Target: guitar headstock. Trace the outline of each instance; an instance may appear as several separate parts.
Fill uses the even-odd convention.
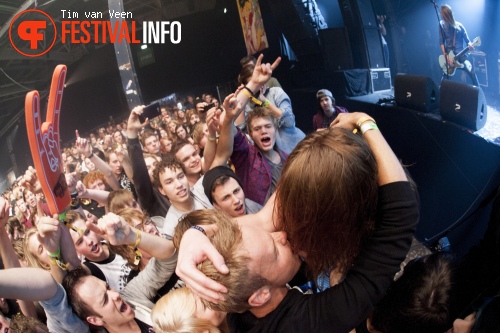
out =
[[[474,47],[482,45],[481,44],[481,40],[480,36],[478,36],[474,38],[472,42],[472,46]]]

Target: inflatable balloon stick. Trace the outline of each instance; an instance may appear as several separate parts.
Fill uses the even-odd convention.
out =
[[[40,109],[40,97],[38,91],[32,91],[27,94],[25,102],[25,111],[27,132],[34,165],[44,194],[48,204],[51,214],[57,214],[63,212],[65,208],[69,205],[71,200],[66,182],[61,158],[59,128],[60,111],[67,69],[65,65],[59,65],[54,69],[48,101],[46,120],[42,124]]]

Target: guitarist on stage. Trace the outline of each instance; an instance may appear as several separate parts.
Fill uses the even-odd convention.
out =
[[[442,18],[440,22],[440,30],[439,32],[441,49],[448,64],[450,70],[454,72],[454,68],[462,69],[469,75],[474,85],[479,86],[477,77],[473,71],[471,63],[467,60],[465,54],[455,59],[449,56],[450,50],[455,54],[460,53],[467,46],[471,51],[475,49],[470,41],[465,28],[460,22],[455,21],[452,9],[448,4],[446,4],[440,7],[440,11]],[[449,76],[443,73],[443,79]],[[453,75],[451,71],[449,75]]]

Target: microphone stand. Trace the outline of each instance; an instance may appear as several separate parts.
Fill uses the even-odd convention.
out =
[[[438,10],[438,6],[435,1],[431,0],[430,1],[434,6],[434,10],[435,8],[436,15],[440,29],[441,37],[443,41],[443,45],[445,45],[445,36],[443,26],[441,25],[441,21],[440,19]],[[449,80],[449,64],[446,58],[446,54],[445,56],[446,71],[445,75],[447,80],[448,78]],[[446,52],[446,46],[445,48],[445,54]]]

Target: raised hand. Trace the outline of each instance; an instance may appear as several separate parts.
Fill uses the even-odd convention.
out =
[[[186,284],[193,292],[211,302],[215,303],[225,298],[221,293],[227,293],[227,288],[205,276],[202,272],[198,270],[197,265],[207,259],[211,260],[221,273],[228,274],[228,269],[224,262],[223,258],[217,251],[206,236],[196,230],[191,229],[185,232],[180,243],[176,273]]]
[[[254,83],[258,85],[259,87],[267,82],[270,78],[274,69],[279,65],[282,58],[278,57],[273,64],[267,63],[262,63],[263,55],[264,54],[260,54],[256,62],[255,66],[254,71],[250,80]]]
[[[24,175],[20,183],[20,185],[26,188],[32,192],[33,193],[38,194],[43,193],[41,185],[37,175],[36,169],[35,169],[31,166],[29,166]]]
[[[243,108],[241,106],[236,97],[240,89],[234,93],[230,94],[224,99],[223,106],[225,110],[226,115],[225,113],[224,121],[231,121],[234,119],[236,119],[241,112]]]
[[[109,213],[99,219],[97,224],[93,224],[92,222],[88,221],[86,223],[87,228],[92,231],[99,235],[105,239],[113,245],[130,245],[135,243],[136,238],[136,234],[131,226],[119,216],[113,213]]]
[[[8,202],[2,197],[0,197],[0,228],[2,228],[2,230],[5,230],[5,226],[7,223],[9,218],[9,214],[10,206]]]
[[[143,123],[141,123],[139,116],[143,114],[144,105],[140,105],[133,108],[130,114],[128,121],[127,128],[127,132],[130,132],[135,134],[136,135],[141,129],[143,127],[147,125],[149,121],[147,117]]]
[[[60,110],[66,74],[66,66],[62,65],[58,65],[55,70],[52,79],[48,102],[46,121],[42,125],[41,120],[39,92],[33,90],[27,94],[25,102],[26,123],[28,136],[34,164],[40,179],[40,183],[46,198],[51,213],[55,214],[64,210],[70,204],[70,198],[64,176],[59,144],[60,140],[59,129],[59,124]]]
[[[38,235],[38,239],[44,248],[50,253],[57,253],[60,245],[61,233],[60,223],[57,219],[57,215],[54,215],[54,218],[48,217],[41,217],[37,224]]]
[[[92,148],[90,144],[89,140],[80,137],[79,134],[78,130],[75,130],[76,139],[75,146],[80,154],[82,154],[86,157],[90,156],[92,152]]]

